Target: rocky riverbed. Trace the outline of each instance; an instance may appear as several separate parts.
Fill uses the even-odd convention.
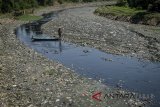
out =
[[[59,13],[58,17],[49,22],[42,27],[43,31],[48,34],[54,36],[58,36],[57,31],[59,27],[63,27],[63,39],[66,41],[72,42],[83,46],[88,46],[96,48],[108,53],[123,55],[133,56],[138,58],[150,60],[155,61],[160,61],[160,28],[158,27],[147,26],[141,25],[137,25],[131,24],[124,22],[113,21],[102,17],[97,16],[93,14],[94,10],[98,7],[83,7],[85,8],[77,9],[69,9]]]
[[[104,107],[108,106],[115,107],[124,107],[144,105],[141,101],[130,98],[124,99],[102,99],[104,101],[99,101],[92,99],[93,93],[97,91],[102,93],[103,98],[105,93],[110,93],[114,92],[122,94],[128,93],[126,91],[111,88],[100,83],[94,80],[83,77],[80,76],[68,68],[65,67],[57,62],[50,61],[44,57],[40,54],[29,48],[19,41],[14,33],[14,29],[25,22],[9,19],[1,19],[0,32],[0,107]]]

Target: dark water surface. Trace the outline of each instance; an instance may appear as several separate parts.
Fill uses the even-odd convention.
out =
[[[122,85],[124,89],[128,89],[128,90],[137,92],[145,94],[154,94],[155,97],[154,100],[156,103],[152,106],[155,107],[160,107],[160,102],[159,104],[160,98],[160,64],[159,62],[155,62],[145,61],[134,58],[123,56],[108,54],[92,48],[78,46],[74,44],[68,43],[61,41],[50,41],[32,42],[31,40],[32,34],[34,37],[41,38],[49,38],[49,36],[45,35],[41,30],[41,25],[51,20],[54,20],[54,18],[58,18],[58,13],[61,11],[57,11],[46,15],[45,14],[44,19],[28,24],[23,25],[16,29],[16,34],[19,39],[25,44],[30,47],[34,49],[38,52],[43,54],[45,56],[51,60],[55,60],[72,69],[76,72],[87,77],[92,78],[98,80],[102,80],[103,83],[115,86],[118,84]]]

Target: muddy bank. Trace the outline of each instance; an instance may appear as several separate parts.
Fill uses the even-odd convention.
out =
[[[154,61],[160,61],[160,47],[159,49],[160,43],[160,38],[159,34],[160,32],[160,28],[158,27],[152,27],[140,25],[135,25],[111,20],[101,17],[94,15],[93,13],[96,8],[96,7],[86,7],[79,9],[69,9],[60,13],[59,13],[58,17],[44,25],[43,24],[42,30],[43,28],[44,33],[54,36],[58,36],[57,31],[59,26],[63,28],[63,40],[79,44],[83,46],[88,46],[96,48],[108,53],[123,55],[127,55]]]
[[[52,62],[47,59],[40,54],[22,44],[18,39],[14,33],[14,29],[20,25],[27,22],[22,22],[14,20],[6,19],[1,20],[2,25],[0,25],[0,65],[0,107],[11,107],[15,106],[24,107],[22,106],[31,107],[42,107],[46,106],[53,107],[53,106],[58,107],[65,107],[63,106],[72,107],[101,107],[105,106],[120,107],[125,107],[143,105],[143,103],[138,100],[128,99],[121,99],[117,100],[111,98],[110,100],[104,99],[100,102],[92,99],[91,97],[95,91],[103,92],[103,99],[105,93],[117,92],[118,93],[127,93],[124,91],[115,89],[115,90],[100,83],[96,81],[82,77],[57,62]]]

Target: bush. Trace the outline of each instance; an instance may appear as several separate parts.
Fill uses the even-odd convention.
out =
[[[4,13],[9,12],[16,11],[29,8],[37,7],[38,5],[37,0],[1,0],[0,2],[0,6],[2,7],[0,7],[2,12]]]
[[[11,12],[12,10],[12,2],[6,0],[2,0],[2,5],[1,3],[2,7],[1,5],[1,10],[3,13],[7,12]]]
[[[70,0],[73,2],[79,2],[81,0]]]
[[[153,10],[154,11],[160,12],[160,0],[156,0],[153,4],[153,8],[152,6]]]
[[[153,5],[151,4],[149,4],[147,10],[148,11],[153,11]]]
[[[97,0],[81,0],[84,2],[92,2]]]
[[[48,0],[47,3],[47,4],[51,6],[54,5],[54,0]]]
[[[119,6],[125,6],[127,3],[127,1],[125,0],[118,0],[116,5]]]
[[[60,4],[63,4],[63,0],[58,0],[59,5]]]
[[[160,12],[160,0],[127,0],[129,7],[134,7],[138,8],[147,9],[149,11],[155,11]]]

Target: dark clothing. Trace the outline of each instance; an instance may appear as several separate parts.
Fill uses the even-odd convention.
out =
[[[61,40],[62,35],[62,31],[60,27],[58,30],[59,39],[60,38]]]

